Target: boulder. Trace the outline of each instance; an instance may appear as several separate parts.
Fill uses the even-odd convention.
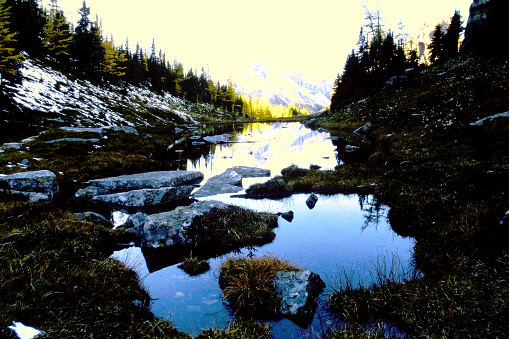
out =
[[[292,211],[287,211],[289,212],[281,213],[280,215],[283,219],[291,223],[293,221],[294,217],[294,212]]]
[[[100,214],[94,212],[88,211],[89,212],[78,213],[74,213],[75,216],[81,219],[89,221],[98,224],[108,227],[112,227],[113,226],[111,222],[103,216]]]
[[[143,234],[144,228],[144,224],[148,216],[147,214],[140,212],[137,213],[129,216],[125,225],[126,226],[128,231],[134,234],[140,238]]]
[[[166,187],[154,189],[141,189],[125,192],[94,196],[92,199],[93,202],[100,202],[117,206],[126,207],[135,207],[156,206],[165,204],[172,201],[188,198],[194,188],[193,186],[181,186],[177,187]]]
[[[175,245],[185,245],[189,243],[186,234],[186,228],[190,226],[196,216],[202,215],[215,207],[223,208],[227,204],[217,201],[198,201],[189,206],[181,206],[172,211],[150,215],[146,218],[143,229],[143,234],[141,244],[142,247],[148,247],[157,248]]]
[[[103,188],[94,186],[90,186],[85,188],[84,188],[77,191],[74,196],[75,199],[79,200],[83,199],[90,200],[94,197],[98,195],[104,195],[109,194],[109,191]]]
[[[372,125],[371,122],[367,122],[367,123],[360,127],[355,130],[354,133],[359,134],[365,133],[369,131],[370,130]]]
[[[313,192],[308,198],[306,201],[306,205],[307,205],[309,209],[313,209],[315,206],[318,200],[318,198]]]
[[[302,327],[306,327],[310,325],[314,317],[316,311],[317,305],[316,299],[326,286],[318,274],[307,271],[283,271],[276,274],[274,281],[274,288],[276,292],[281,299],[280,314]]]
[[[110,192],[143,189],[155,189],[163,187],[175,187],[185,185],[192,185],[200,183],[204,177],[203,173],[196,171],[186,171],[179,170],[175,171],[163,171],[151,172],[128,175],[91,180],[87,183],[96,187],[104,189]]]
[[[92,138],[87,139],[81,138],[60,138],[62,139],[57,139],[45,142],[48,144],[58,143],[69,142],[79,142],[96,144],[100,142],[100,139]]]
[[[205,197],[219,194],[230,193],[237,193],[243,190],[242,185],[242,176],[232,169],[229,169],[224,172],[216,176],[210,178],[198,191],[193,194],[194,197]]]
[[[60,129],[65,131],[77,133],[86,133],[84,132],[91,133],[95,133],[102,137],[104,136],[105,132],[104,128],[100,127],[96,128],[73,127],[60,127]]]
[[[232,169],[237,173],[241,175],[244,178],[265,177],[270,177],[271,173],[272,172],[268,169],[263,169],[254,167],[238,166],[234,166]]]
[[[11,175],[0,176],[0,189],[16,192],[20,192],[28,196],[33,196],[36,201],[51,199],[58,193],[59,189],[56,176],[53,172],[46,170],[40,170],[38,171],[33,171],[16,173]],[[29,201],[33,201],[31,197]]]
[[[221,134],[223,135],[207,136],[202,139],[208,142],[217,144],[220,143],[227,143],[231,141],[230,138],[234,136],[230,134]]]

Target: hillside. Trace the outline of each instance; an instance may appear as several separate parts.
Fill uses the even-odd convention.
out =
[[[112,85],[108,83],[93,83],[87,80],[80,80],[66,73],[61,72],[38,60],[26,58],[20,71],[21,80],[19,83],[6,85],[7,94],[2,99],[4,108],[1,117],[5,123],[1,129],[5,131],[0,140],[6,140],[43,130],[52,126],[96,127],[117,125],[122,126],[142,126],[146,127],[186,125],[195,125],[202,121],[219,121],[230,117],[226,112],[213,109],[211,105],[203,104],[195,104],[169,94],[159,94],[146,87],[138,87],[131,85]]]

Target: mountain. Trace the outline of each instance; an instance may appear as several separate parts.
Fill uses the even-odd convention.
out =
[[[259,59],[253,64],[249,70],[234,78],[236,92],[244,95],[248,97],[265,99],[274,105],[295,106],[304,108],[311,112],[317,112],[329,106],[333,86],[332,82],[322,79],[306,76],[302,71],[294,70],[287,72],[282,72],[274,69]]]

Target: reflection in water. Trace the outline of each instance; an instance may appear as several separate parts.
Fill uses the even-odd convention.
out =
[[[318,201],[314,209],[310,210],[305,203],[308,195],[300,194],[281,200],[251,200],[231,198],[227,195],[215,196],[214,199],[260,211],[265,211],[274,213],[292,210],[295,214],[291,224],[280,217],[275,239],[272,243],[259,247],[253,247],[241,250],[242,255],[274,255],[303,269],[307,269],[319,274],[327,286],[319,299],[319,308],[311,327],[305,330],[284,319],[278,322],[271,323],[275,338],[290,338],[318,332],[332,324],[324,308],[327,293],[343,284],[361,284],[365,286],[382,281],[383,276],[392,277],[396,274],[405,274],[412,269],[410,262],[413,240],[395,235],[387,222],[387,208],[377,203],[372,196],[344,195],[318,195]],[[144,275],[143,282],[153,299],[152,310],[157,316],[171,321],[179,330],[195,335],[209,327],[226,327],[232,319],[228,310],[221,300],[221,292],[217,280],[219,266],[229,255],[210,260],[211,271],[197,277],[190,277],[175,265],[170,266],[150,274],[145,271],[146,265],[141,265]],[[347,271],[349,279],[345,279]]]
[[[240,254],[250,256],[272,255],[320,275],[327,287],[318,300],[319,306],[314,320],[308,330],[301,329],[286,319],[271,323],[275,338],[297,338],[321,333],[333,324],[324,308],[327,294],[335,288],[347,285],[354,286],[380,283],[385,279],[408,275],[412,270],[410,263],[413,239],[400,237],[392,231],[387,220],[388,208],[376,201],[373,196],[345,195],[318,195],[318,201],[312,210],[305,205],[308,195],[300,194],[281,200],[252,200],[232,198],[228,195],[220,195],[209,198],[259,211],[275,213],[293,211],[294,219],[290,222],[280,218],[274,241],[261,247],[250,247],[241,250]],[[337,140],[332,141],[329,134],[311,130],[298,123],[283,123],[265,124],[250,124],[211,126],[194,134],[202,136],[228,133],[233,135],[232,143],[193,145],[194,140],[188,136],[170,145],[168,153],[179,163],[174,169],[198,170],[204,173],[206,180],[234,166],[250,166],[270,169],[272,177],[280,174],[281,170],[293,164],[307,169],[312,164],[330,170],[339,164],[338,151],[344,161],[344,142]],[[151,307],[156,316],[169,320],[181,331],[194,335],[212,327],[226,328],[232,317],[220,298],[222,294],[218,284],[219,267],[226,258],[239,253],[233,253],[210,260],[211,270],[197,277],[191,277],[178,268],[174,260],[167,260],[171,265],[150,273],[141,249],[132,248],[114,253],[114,257],[125,261],[138,272],[140,278],[154,300]],[[243,179],[245,189],[252,183],[268,180],[268,178]]]

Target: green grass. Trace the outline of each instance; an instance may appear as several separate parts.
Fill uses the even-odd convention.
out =
[[[147,306],[150,300],[146,291],[140,285],[135,273],[108,256],[122,235],[101,226],[79,220],[72,214],[50,205],[29,205],[22,203],[2,203],[2,214],[0,218],[0,275],[2,279],[0,290],[2,297],[0,301],[0,332],[6,336],[8,332],[7,327],[14,321],[20,321],[44,331],[49,338],[82,338],[103,333],[113,337],[135,338],[144,337],[157,337],[163,334],[170,338],[183,338],[188,337],[177,332],[170,323],[157,320],[146,308],[134,306],[134,301],[138,300]]]
[[[212,329],[204,331],[203,333],[197,336],[197,339],[269,339],[271,333],[270,329],[268,325],[257,322],[250,320],[243,320],[241,321],[237,321],[229,325],[227,329]]]
[[[266,256],[258,258],[236,258],[230,259],[223,263],[220,268],[219,284],[223,292],[223,298],[228,301],[228,304],[236,316],[251,318],[268,319],[275,317],[279,309],[281,301],[274,289],[273,282],[276,275],[279,271],[294,271],[298,269],[289,263],[273,257]]]

